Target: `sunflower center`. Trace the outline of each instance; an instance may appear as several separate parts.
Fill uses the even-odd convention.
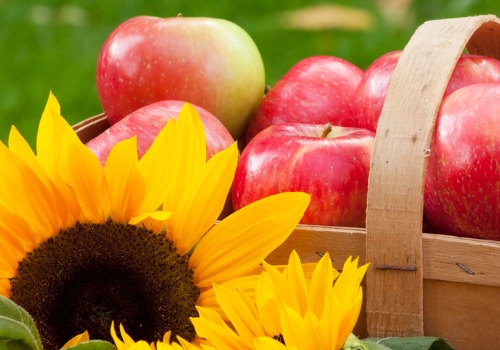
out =
[[[58,349],[74,336],[88,329],[91,338],[111,341],[110,330],[112,320],[117,325],[121,323],[129,335],[135,340],[157,341],[161,339],[166,331],[171,330],[173,336],[179,335],[190,341],[195,337],[194,328],[188,318],[198,316],[195,306],[200,291],[194,283],[193,272],[188,265],[188,257],[179,255],[174,244],[167,238],[164,232],[157,234],[143,227],[117,223],[109,220],[105,223],[76,224],[73,228],[66,229],[42,243],[19,264],[17,276],[11,281],[12,289],[11,299],[27,310],[34,319],[45,349]]]

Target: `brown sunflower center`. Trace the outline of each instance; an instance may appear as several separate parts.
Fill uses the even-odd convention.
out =
[[[195,335],[194,328],[188,318],[198,316],[195,306],[200,291],[194,283],[193,272],[188,265],[188,258],[179,255],[173,243],[167,238],[165,233],[156,234],[146,228],[109,221],[99,224],[77,224],[42,243],[19,264],[18,274],[12,281],[12,300],[27,310],[35,320],[45,349],[58,349],[73,336],[88,329],[91,339],[111,340],[110,331],[111,321],[115,321],[115,325],[122,324],[129,335],[135,340],[157,341],[161,339],[167,330],[191,341]]]

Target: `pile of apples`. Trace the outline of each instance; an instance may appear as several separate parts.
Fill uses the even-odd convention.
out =
[[[263,197],[282,191],[305,191],[313,196],[301,224],[365,227],[368,178],[377,125],[389,83],[401,51],[390,52],[378,58],[364,71],[348,61],[333,56],[311,56],[298,61],[274,86],[266,88],[264,65],[258,49],[248,34],[238,25],[222,19],[178,17],[164,18],[141,16],[126,20],[109,35],[100,52],[97,64],[97,92],[110,127],[86,144],[104,164],[109,151],[119,140],[137,135],[139,157],[145,152],[158,132],[170,118],[175,118],[186,101],[198,110],[204,126],[207,140],[207,158],[238,140],[241,152],[230,199],[235,210]],[[431,145],[425,184],[425,214],[431,226],[438,233],[500,240],[500,61],[487,57],[463,54],[459,59],[443,97]]]

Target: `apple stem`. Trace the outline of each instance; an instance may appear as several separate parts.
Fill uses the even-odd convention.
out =
[[[178,13],[177,16],[178,17],[183,17],[183,14],[182,13]]]
[[[329,123],[327,123],[324,127],[323,131],[321,135],[321,138],[326,138],[328,135],[332,130],[332,125]]]

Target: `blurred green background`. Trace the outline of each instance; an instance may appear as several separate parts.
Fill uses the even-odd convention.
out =
[[[260,49],[265,66],[267,83],[272,86],[297,60],[314,55],[332,55],[346,59],[364,69],[377,57],[386,52],[403,48],[416,28],[426,20],[488,13],[499,14],[500,6],[497,0],[373,0],[340,0],[336,1],[316,0],[286,0],[280,1],[258,0],[231,0],[209,1],[195,0],[145,1],[135,0],[121,1],[99,0],[62,1],[54,0],[0,0],[0,140],[6,143],[11,125],[15,125],[33,146],[38,125],[49,91],[53,91],[61,105],[63,116],[72,124],[101,112],[95,85],[95,66],[100,47],[113,29],[127,18],[139,15],[151,15],[163,17],[175,16],[180,13],[187,17],[196,16],[225,18],[238,24],[248,32]]]

